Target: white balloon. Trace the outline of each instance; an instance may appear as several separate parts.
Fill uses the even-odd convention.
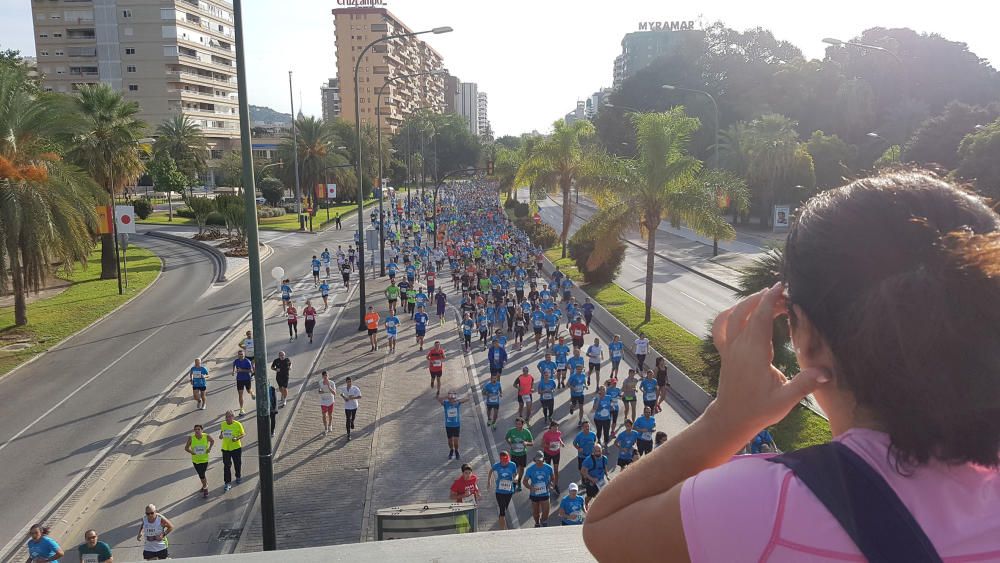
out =
[[[284,277],[285,272],[282,267],[274,267],[271,271],[272,278],[280,282]]]

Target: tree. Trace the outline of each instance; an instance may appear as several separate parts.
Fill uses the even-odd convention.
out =
[[[185,201],[187,207],[191,210],[198,225],[199,230],[198,234],[202,235],[209,216],[217,208],[214,201],[205,197],[200,197],[190,196]]]
[[[812,157],[815,171],[815,182],[818,189],[823,190],[840,186],[846,183],[852,174],[849,165],[853,160],[856,154],[856,148],[840,139],[837,135],[826,135],[822,130],[815,130],[806,143],[806,148]]]
[[[24,69],[0,63],[0,156],[0,292],[10,287],[14,297],[14,320],[17,327],[28,323],[26,301],[27,291],[39,291],[58,262],[68,271],[78,262],[85,262],[93,245],[91,234],[97,227],[95,204],[102,198],[101,189],[90,176],[63,160],[54,150],[75,133],[80,120],[69,98],[62,96],[36,92]]]
[[[148,171],[157,190],[166,192],[168,197],[168,203],[171,203],[171,192],[178,192],[183,196],[185,187],[187,186],[188,180],[185,176],[177,167],[172,157],[169,153],[165,151],[155,155],[148,165]],[[168,220],[172,222],[172,205],[168,209]]]
[[[892,145],[886,149],[880,157],[872,164],[875,169],[881,169],[893,166],[899,165],[901,161],[901,147],[898,145]]]
[[[959,163],[958,147],[963,138],[976,130],[976,125],[984,125],[996,119],[1000,111],[996,105],[986,108],[968,105],[960,102],[952,102],[947,105],[942,113],[926,120],[922,123],[903,147],[902,160],[909,162],[914,162],[925,165],[936,164],[948,169],[954,169]]]
[[[294,121],[295,133],[294,142],[291,132],[286,134],[279,149],[279,154],[284,164],[280,176],[284,184],[294,187],[296,178],[294,165],[297,153],[299,172],[299,183],[303,196],[310,194],[316,184],[325,183],[329,180],[338,184],[338,197],[346,201],[356,197],[356,175],[345,152],[337,148],[344,145],[349,155],[356,143],[355,137],[346,138],[354,129],[342,126],[340,134],[330,123],[314,117],[301,116]],[[365,160],[370,161],[376,157],[375,152],[366,153]],[[373,173],[377,175],[377,162]]]
[[[974,180],[977,188],[983,195],[990,197],[995,201],[1000,200],[1000,143],[1000,118],[990,124],[964,137],[959,147],[960,161],[956,172],[959,177],[968,180]]]
[[[698,119],[687,116],[681,106],[664,113],[645,113],[633,115],[638,150],[636,159],[627,159],[602,153],[589,158],[578,172],[578,184],[593,194],[600,209],[592,219],[595,231],[593,248],[587,266],[592,269],[610,258],[623,234],[638,226],[641,235],[647,242],[645,294],[645,322],[651,319],[653,276],[656,247],[656,234],[662,219],[678,217],[700,234],[725,240],[735,238],[735,232],[719,211],[719,196],[730,196],[735,207],[746,203],[746,193],[737,180],[730,185],[720,185],[727,181],[723,171],[715,171],[711,177],[700,176],[702,162],[686,153],[691,134],[700,126]]]
[[[586,145],[595,135],[594,126],[588,121],[577,121],[568,125],[561,119],[553,124],[553,132],[535,146],[531,157],[524,161],[515,179],[515,185],[530,184],[549,191],[558,191],[562,198],[563,222],[560,237],[562,245],[562,256],[566,258],[566,244],[572,219],[572,202],[570,198],[571,189],[578,178],[582,167],[591,157],[596,155],[595,149]]]
[[[188,179],[185,186],[194,185],[199,175],[205,171],[208,148],[206,140],[200,127],[184,115],[177,115],[159,124],[155,132],[156,140],[153,146],[154,154],[168,153],[176,164],[177,169]]]
[[[145,153],[140,144],[147,125],[137,117],[139,106],[136,102],[127,101],[107,84],[82,85],[75,100],[76,108],[82,119],[79,131],[73,138],[68,156],[70,160],[88,172],[98,184],[102,186],[112,199],[123,191],[127,185],[133,185],[146,168],[143,159]],[[101,279],[111,279],[117,276],[114,234],[108,233],[101,236]]]
[[[508,199],[516,199],[516,189],[515,180],[522,161],[519,151],[501,147],[497,150],[494,165],[494,174],[493,178],[498,181],[500,192],[506,192]]]
[[[757,211],[762,223],[770,225],[771,217],[770,210],[775,203],[777,195],[788,192],[790,188],[796,184],[793,179],[798,164],[802,162],[802,155],[796,152],[799,148],[798,135],[793,121],[779,114],[766,114],[748,124],[745,130],[745,136],[740,143],[746,146],[748,183],[753,191],[757,202]]]
[[[285,189],[281,181],[272,177],[264,177],[257,185],[266,201],[273,207],[279,206],[284,195]]]
[[[237,232],[237,240],[240,245],[245,246],[246,242],[245,235],[245,211],[243,201],[240,196],[228,194],[217,195],[214,201],[216,210],[221,214],[225,221],[227,230],[227,235],[231,237],[234,230]]]

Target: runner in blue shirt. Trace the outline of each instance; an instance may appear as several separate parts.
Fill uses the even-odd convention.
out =
[[[487,482],[487,489],[496,478],[495,494],[499,511],[499,525],[501,529],[507,529],[506,512],[514,493],[514,483],[517,472],[517,465],[511,461],[510,454],[506,451],[501,451],[499,454],[500,461],[492,466],[489,472]]]
[[[415,281],[416,269],[413,264],[408,264],[405,269],[407,279],[411,284]]]
[[[554,391],[556,388],[556,382],[552,377],[553,370],[547,369],[542,369],[540,366],[541,379],[537,385],[537,389],[539,393],[543,412],[544,421],[549,423],[552,419],[554,408]],[[541,366],[543,362],[538,362]]]
[[[592,320],[595,309],[595,305],[592,303],[590,298],[588,297],[584,303],[581,308],[583,312],[585,322],[589,329]]]
[[[584,408],[586,383],[586,375],[583,371],[582,363],[576,367],[576,368],[570,375],[567,383],[571,392],[571,402],[570,415],[579,407],[579,412],[578,429],[584,424],[583,418],[584,414],[583,412]]]
[[[558,380],[559,387],[565,387],[565,383],[567,372],[567,364],[568,356],[570,352],[570,348],[566,345],[564,337],[560,337],[557,344],[552,347],[552,351],[555,356],[556,372],[556,377]]]
[[[196,399],[196,408],[203,411],[205,408],[207,383],[206,382],[208,371],[201,363],[200,358],[195,358],[193,367],[189,371],[189,378],[192,386],[194,398]]]
[[[489,321],[486,315],[482,312],[480,312],[477,321],[480,337],[484,350],[487,346],[487,338],[489,334]]]
[[[652,451],[654,434],[656,426],[656,421],[653,417],[652,408],[648,406],[644,408],[644,414],[636,419],[634,423],[634,428],[639,434],[636,444],[640,456],[650,453]]]
[[[424,337],[425,337],[428,320],[428,315],[424,312],[424,308],[422,305],[418,307],[414,317],[416,336],[416,341],[419,345],[419,349],[423,350]]]
[[[491,375],[495,374],[498,376],[502,375],[502,371],[507,361],[508,357],[506,351],[500,346],[500,342],[494,338],[493,343],[488,352],[488,359]]]
[[[635,454],[634,447],[639,437],[639,433],[633,429],[633,422],[629,419],[624,420],[624,429],[617,437],[614,444],[619,448],[617,464],[621,469],[625,469],[633,460]]]
[[[391,282],[395,281],[396,273],[397,275],[398,266],[396,262],[392,261],[386,265],[387,272]]]
[[[556,363],[552,359],[552,354],[546,351],[544,359],[537,363],[538,372],[541,374],[547,371],[553,376],[556,372]]]
[[[562,525],[582,525],[585,517],[585,503],[583,498],[578,495],[579,486],[575,483],[571,483],[568,488],[568,494],[560,501],[560,516]]]
[[[589,508],[589,503],[598,495],[600,491],[607,483],[608,463],[608,459],[603,453],[603,449],[599,444],[595,444],[590,455],[582,461],[580,469],[586,492],[585,507]]]
[[[471,319],[471,314],[467,313],[462,324],[462,328],[464,343],[464,350],[466,351],[470,350],[472,333],[475,328],[475,322]]]
[[[448,459],[460,459],[459,452],[459,444],[461,415],[460,410],[461,404],[468,401],[468,397],[458,398],[454,391],[449,391],[446,399],[438,398],[439,403],[444,407],[444,424],[449,446],[449,454]]]
[[[612,364],[611,377],[616,379],[623,354],[624,346],[620,336],[616,334],[613,338],[612,342],[608,344],[611,363]],[[587,323],[589,328],[589,320]]]
[[[643,402],[646,407],[655,410],[656,406],[656,401],[658,394],[658,384],[654,377],[652,370],[647,370],[645,377],[639,382],[639,386],[642,393]]]
[[[282,313],[278,316],[284,316],[283,312],[287,310],[290,304],[292,291],[289,279],[284,279],[280,287],[280,291],[282,303]]]
[[[541,450],[534,454],[534,463],[525,470],[522,482],[529,491],[529,498],[532,503],[532,512],[536,527],[543,527],[548,525],[547,521],[549,516],[550,504],[550,489],[554,487],[553,475],[554,471],[551,465],[544,462],[544,454]]]
[[[329,304],[329,297],[330,287],[327,281],[325,279],[320,283],[319,288],[324,305],[324,311],[328,310]]]
[[[318,286],[320,277],[321,263],[317,256],[313,254],[311,262],[311,268],[315,286]]]
[[[597,394],[593,399],[591,411],[596,425],[596,432],[602,444],[608,445],[610,441],[611,411],[611,400],[607,396],[606,388],[599,385]]]
[[[542,333],[546,320],[546,314],[539,309],[537,309],[532,312],[531,317],[532,325],[535,337],[535,351],[538,352]]]
[[[578,469],[582,466],[583,460],[590,455],[597,441],[597,436],[595,432],[591,431],[589,421],[584,421],[579,432],[573,440],[573,445],[578,451]]]
[[[394,309],[390,309],[389,313],[384,322],[386,329],[389,347],[389,353],[393,353],[395,349],[398,327],[400,323],[399,319],[396,315]]]
[[[559,330],[560,319],[560,315],[557,309],[554,309],[546,315],[546,334],[547,332],[546,346],[550,346],[555,343],[556,336]]]
[[[424,292],[421,286],[415,296],[416,304],[419,307],[425,307],[428,300],[428,295]]]
[[[485,400],[487,410],[488,426],[495,431],[502,394],[502,386],[499,380],[499,376],[494,374],[490,376],[490,381],[483,384],[482,389]]]
[[[563,294],[563,301],[569,301],[572,295],[571,290],[573,286],[573,281],[569,277],[565,277],[561,282],[561,286]]]
[[[606,381],[605,385],[607,390],[606,393],[611,402],[611,410],[612,420],[610,436],[613,440],[616,436],[616,432],[619,413],[620,400],[622,395],[622,389],[617,386],[617,378],[612,377],[612,378]]]
[[[321,254],[320,257],[323,263],[324,269],[325,267],[326,278],[329,278],[330,274],[330,267],[332,258],[331,254],[328,249],[329,248],[324,248],[324,250]]]

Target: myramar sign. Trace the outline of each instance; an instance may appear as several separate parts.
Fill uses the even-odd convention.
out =
[[[695,21],[641,21],[638,25],[639,31],[667,31],[690,30],[695,29]]]

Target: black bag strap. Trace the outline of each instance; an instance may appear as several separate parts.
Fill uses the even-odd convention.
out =
[[[809,488],[841,525],[868,561],[875,563],[938,563],[942,560],[919,524],[885,480],[859,456],[846,446],[837,441],[768,458],[768,461],[785,465]]]

